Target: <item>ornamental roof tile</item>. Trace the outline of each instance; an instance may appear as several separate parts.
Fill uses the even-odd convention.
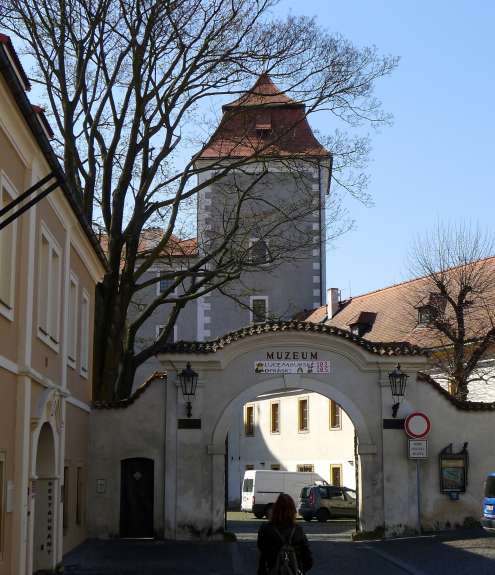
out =
[[[342,338],[350,341],[371,353],[383,356],[410,355],[411,356],[426,355],[425,351],[418,347],[402,341],[381,343],[368,341],[345,330],[323,324],[312,323],[305,321],[290,320],[290,321],[268,322],[247,327],[227,334],[215,340],[203,342],[192,341],[192,342],[183,341],[175,343],[165,344],[159,353],[192,353],[203,354],[214,353],[235,342],[249,337],[277,332],[292,332],[321,333]]]

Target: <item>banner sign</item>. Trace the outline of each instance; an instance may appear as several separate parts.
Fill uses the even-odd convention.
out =
[[[318,361],[277,361],[269,360],[267,361],[254,361],[254,367],[255,373],[274,374],[330,374],[330,362],[326,360]]]

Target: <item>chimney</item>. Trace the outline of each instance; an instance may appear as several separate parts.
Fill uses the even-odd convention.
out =
[[[328,288],[327,291],[327,316],[329,320],[338,312],[339,308],[339,288]]]

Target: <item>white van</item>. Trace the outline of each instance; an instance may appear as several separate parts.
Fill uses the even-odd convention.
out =
[[[297,509],[302,488],[309,485],[320,484],[327,484],[319,474],[311,472],[298,472],[282,471],[260,470],[245,470],[242,486],[241,511],[252,512],[258,519],[269,516],[272,507],[277,498],[280,493],[287,493],[293,498]]]

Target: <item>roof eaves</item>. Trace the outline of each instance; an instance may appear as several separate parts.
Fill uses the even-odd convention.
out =
[[[51,147],[48,137],[37,113],[29,101],[26,94],[17,72],[13,67],[6,50],[0,50],[0,71],[3,75],[21,113],[32,132],[34,137],[54,174],[58,181],[61,188],[85,233],[92,245],[100,261],[105,268],[108,269],[108,263],[94,232],[83,213],[80,205],[67,183],[64,173]],[[5,43],[0,43],[0,46],[5,46]]]

